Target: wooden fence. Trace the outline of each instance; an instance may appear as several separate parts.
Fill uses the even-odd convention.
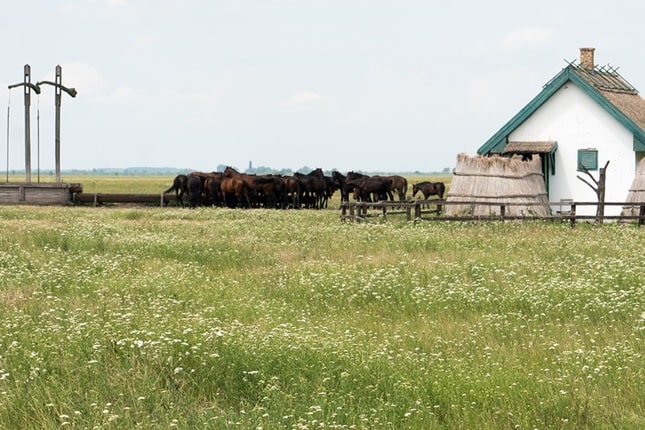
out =
[[[611,220],[629,222],[636,222],[639,227],[645,224],[645,202],[638,203],[604,202],[605,206],[617,206],[633,209],[638,208],[638,215],[606,215],[599,218],[594,215],[580,215],[575,212],[577,208],[583,206],[597,206],[599,202],[549,202],[548,206],[555,209],[551,216],[538,216],[533,214],[521,215],[507,215],[507,209],[513,206],[542,206],[544,203],[517,203],[466,201],[453,202],[442,200],[411,200],[407,201],[383,201],[371,203],[363,202],[340,202],[341,220],[365,221],[371,218],[377,218],[386,219],[390,216],[405,216],[407,221],[488,221],[511,220],[543,220],[568,221],[573,228],[578,221],[594,221],[600,223]],[[165,206],[172,202],[176,204],[175,194],[130,194],[108,193],[75,193],[73,199],[75,203],[98,205],[113,203],[121,203],[144,204]],[[478,205],[491,207],[491,215],[481,216],[462,215],[458,216],[444,216],[439,213],[438,207],[444,208],[450,205]]]
[[[639,227],[645,223],[645,203],[604,202],[604,206],[619,206],[625,208],[634,209],[638,208],[638,215],[605,215],[601,217],[594,215],[580,215],[576,213],[576,209],[582,206],[598,206],[598,202],[549,202],[548,206],[552,208],[552,215],[546,216],[539,216],[532,214],[507,216],[507,209],[513,206],[543,206],[545,203],[517,203],[466,201],[453,202],[442,200],[411,200],[402,202],[392,201],[383,201],[371,203],[365,202],[342,202],[340,207],[342,220],[365,221],[374,217],[386,219],[390,216],[405,216],[407,221],[489,221],[512,220],[541,220],[568,221],[571,227],[575,227],[576,222],[586,220],[601,223],[607,220],[630,222],[636,222]],[[491,215],[483,216],[462,215],[458,216],[442,216],[439,207],[445,208],[450,205],[467,205],[491,206]]]

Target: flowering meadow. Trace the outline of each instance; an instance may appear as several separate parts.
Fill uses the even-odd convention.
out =
[[[625,224],[585,225],[533,222],[452,223],[389,221],[365,223],[341,222],[338,210],[302,211],[109,207],[1,207],[0,217],[0,429],[159,429],[645,429],[645,229]]]

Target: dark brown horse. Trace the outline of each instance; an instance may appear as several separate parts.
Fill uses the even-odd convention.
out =
[[[230,207],[237,207],[235,206],[250,208],[249,187],[247,183],[239,177],[223,177],[220,184],[221,193],[224,205]]]
[[[201,205],[203,201],[202,197],[203,187],[203,180],[201,176],[196,174],[189,174],[187,177],[187,181],[188,199],[190,208],[195,208],[200,205]]]
[[[285,196],[286,200],[284,206],[286,208],[300,209],[300,183],[296,177],[292,176],[283,176],[282,179],[284,184]]]
[[[318,209],[324,207],[325,201],[327,194],[327,183],[322,169],[318,168],[307,174],[304,174],[296,171],[293,176],[300,182],[300,202],[306,207]]]
[[[334,189],[332,182],[330,177],[325,176],[323,170],[320,168],[316,168],[307,175],[315,178],[314,183],[314,187],[313,191],[316,193],[317,201],[317,208],[326,208],[329,199],[333,195]]]
[[[408,182],[404,177],[397,175],[385,176],[385,177],[391,179],[392,183],[391,190],[397,192],[400,201],[404,201],[406,199],[406,195],[408,187]],[[393,197],[390,198],[393,200]]]
[[[354,199],[356,200],[368,202],[392,199],[391,188],[392,182],[391,178],[374,176],[372,177],[365,177],[353,180],[349,180],[346,182],[354,187],[353,192]]]
[[[413,185],[413,197],[419,192],[421,192],[426,200],[432,195],[437,195],[442,200],[445,192],[445,184],[442,182],[433,182],[425,181]]]
[[[393,181],[391,177],[381,176],[371,176],[351,171],[347,173],[346,180],[347,187],[351,187],[355,200],[369,201],[390,200],[394,200],[392,192],[392,185]]]
[[[228,165],[222,173],[223,177],[238,178],[244,181],[248,187],[249,200],[252,206],[277,207],[282,198],[283,188],[282,180],[275,176],[271,175],[261,175],[241,173]]]
[[[341,201],[345,202],[349,201],[349,194],[353,191],[353,187],[347,184],[347,180],[346,176],[337,171],[333,171],[331,177],[332,182],[337,189],[340,190],[341,196]]]
[[[425,200],[428,200],[428,197],[432,195],[438,195],[439,200],[443,200],[444,195],[445,191],[445,184],[442,182],[433,182],[425,181],[413,185],[413,191],[412,198],[420,191],[423,195]],[[437,213],[440,214],[442,209],[440,203],[437,207]]]
[[[204,200],[207,205],[216,206],[223,206],[223,199],[221,191],[222,173],[220,172],[213,172],[208,174],[204,181]]]
[[[183,198],[184,194],[188,191],[187,183],[188,179],[187,175],[179,174],[174,178],[173,183],[168,189],[163,192],[165,194],[174,191],[176,196],[176,206],[180,205],[184,208],[184,203]]]

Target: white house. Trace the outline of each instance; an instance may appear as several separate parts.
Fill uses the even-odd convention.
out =
[[[611,66],[596,66],[594,62],[594,48],[580,48],[580,63],[572,62],[545,85],[540,93],[476,151],[481,155],[500,154],[540,154],[549,201],[554,202],[569,199],[578,202],[597,202],[595,191],[577,177],[592,181],[579,167],[584,165],[598,179],[599,170],[608,162],[606,173],[606,202],[625,202],[639,162],[645,155],[645,100],[638,95],[638,91]],[[595,215],[596,206],[579,206],[576,213],[583,215]],[[605,215],[618,215],[621,211],[621,206],[606,206]]]

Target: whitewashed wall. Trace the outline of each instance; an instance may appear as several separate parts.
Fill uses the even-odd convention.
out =
[[[594,202],[598,201],[594,191],[576,176],[580,176],[590,181],[586,173],[577,171],[578,149],[594,148],[598,150],[598,168],[604,167],[605,163],[609,160],[606,177],[606,202],[624,202],[635,175],[636,157],[633,148],[633,135],[573,83],[568,83],[556,93],[539,109],[509,136],[510,141],[557,141],[558,147],[555,157],[556,162],[555,175],[550,176],[549,200],[553,202],[562,199]],[[596,206],[577,207],[577,213],[583,215],[595,215]],[[621,206],[606,206],[605,215],[618,215],[621,211]],[[598,179],[598,171],[593,171],[594,178]]]

